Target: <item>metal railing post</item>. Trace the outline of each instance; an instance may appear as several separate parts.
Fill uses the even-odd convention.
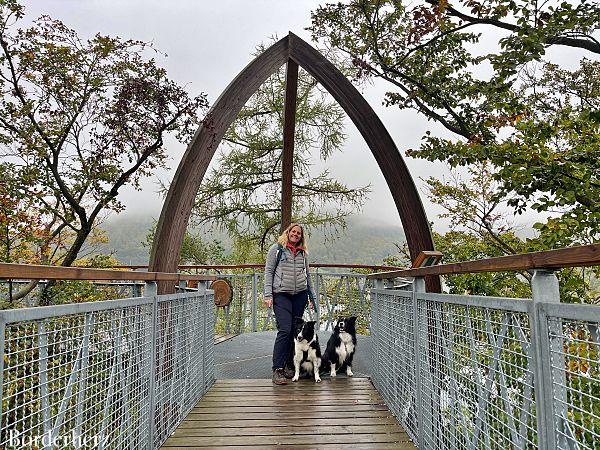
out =
[[[320,330],[320,286],[319,273],[319,269],[318,266],[315,270],[315,288],[316,306],[315,304],[316,320],[317,330]]]
[[[43,422],[43,431],[44,435],[52,431],[52,426],[50,418],[50,411],[48,389],[48,336],[46,332],[44,320],[38,323],[38,337],[39,359],[39,368],[40,398]],[[51,449],[51,444],[42,446],[44,450]]]
[[[91,313],[85,314],[84,331],[81,361],[79,380],[77,406],[77,413],[75,431],[76,436],[82,436],[82,428],[84,416],[84,407],[85,395],[87,384],[87,371],[89,363],[89,346],[92,323],[93,323],[93,317]]]
[[[559,383],[555,392],[553,385],[554,376],[564,376],[564,372],[557,368],[553,369],[552,360],[552,354],[562,354],[562,344],[550,341],[549,332],[554,331],[558,336],[562,335],[562,330],[550,330],[548,325],[547,316],[541,312],[541,303],[560,303],[559,284],[554,271],[540,270],[535,270],[531,282],[533,309],[530,315],[532,322],[531,328],[532,332],[532,344],[534,348],[535,380],[535,392],[537,417],[538,445],[539,450],[552,450],[557,448],[556,435],[554,420],[554,410],[555,406],[566,410],[567,399],[564,381]],[[562,418],[562,414],[557,414]]]
[[[142,297],[142,284],[138,283],[137,281],[133,281],[133,287],[132,291],[133,297]]]
[[[257,314],[258,304],[257,285],[258,283],[256,270],[253,268],[252,281],[252,331],[257,333]]]
[[[421,383],[421,358],[419,345],[420,329],[418,293],[422,293],[426,292],[424,277],[418,277],[413,280],[412,289],[413,326],[414,364],[415,395],[417,419],[417,448],[424,448],[424,419]]]
[[[206,393],[206,361],[208,348],[206,346],[206,317],[208,313],[208,308],[212,308],[213,305],[209,305],[207,301],[206,290],[206,283],[201,281],[198,284],[198,290],[200,294],[203,298],[202,303],[202,341],[201,339],[203,349],[202,354],[202,394]]]
[[[4,369],[5,347],[5,339],[6,323],[5,318],[0,311],[0,420],[3,416],[3,395]]]
[[[157,341],[157,324],[158,310],[157,287],[156,282],[146,282],[144,288],[144,296],[153,299],[152,316],[152,332],[150,361],[149,386],[149,400],[148,423],[148,449],[153,450],[154,448],[155,415],[156,389],[156,355],[157,351],[156,347]]]

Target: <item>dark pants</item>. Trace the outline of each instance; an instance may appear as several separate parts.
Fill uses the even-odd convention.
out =
[[[305,290],[296,294],[280,293],[274,293],[273,298],[273,310],[275,315],[278,331],[274,345],[273,354],[273,370],[279,368],[283,368],[287,362],[291,366],[293,354],[293,347],[294,341],[293,337],[294,329],[294,318],[301,318],[308,301],[307,291]]]

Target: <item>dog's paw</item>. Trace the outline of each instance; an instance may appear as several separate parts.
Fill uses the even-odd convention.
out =
[[[316,378],[315,376],[315,381],[316,383],[320,383],[322,381],[320,377],[318,375]]]
[[[346,375],[349,377],[353,377],[353,373],[351,369],[351,368],[348,367],[346,371]]]
[[[297,376],[296,374],[292,379],[293,382],[297,382],[299,378],[298,374]]]
[[[336,372],[331,371],[333,372],[330,373],[330,377],[335,378],[336,376]]]

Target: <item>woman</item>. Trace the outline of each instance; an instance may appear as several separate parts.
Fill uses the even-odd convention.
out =
[[[302,226],[296,223],[292,223],[268,250],[265,267],[264,296],[264,302],[268,309],[272,307],[275,315],[278,331],[273,350],[273,383],[278,384],[287,384],[287,379],[292,379],[294,372],[292,367],[294,318],[302,318],[309,297],[314,308],[316,308],[315,297],[310,281],[307,254],[307,247]]]

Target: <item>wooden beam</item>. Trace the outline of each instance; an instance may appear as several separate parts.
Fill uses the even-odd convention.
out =
[[[210,275],[203,275],[175,273],[147,272],[137,272],[121,270],[95,269],[72,267],[67,267],[36,265],[15,264],[9,263],[0,263],[0,279],[42,280],[119,280],[142,281],[175,281],[192,280],[201,281],[214,280],[218,277]]]
[[[292,60],[288,58],[286,69],[285,98],[284,124],[283,133],[282,181],[281,222],[281,233],[291,224],[292,216],[292,192],[293,170],[294,144],[296,115],[298,76],[298,64]]]
[[[166,198],[157,227],[149,265],[151,270],[159,272],[173,272],[177,270],[182,242],[196,194],[212,158],[224,134],[248,99],[270,75],[290,59],[306,70],[328,90],[346,112],[363,136],[382,171],[393,197],[401,219],[412,259],[416,258],[420,251],[434,249],[429,224],[417,190],[409,171],[391,137],[376,114],[359,92],[330,61],[300,38],[291,33],[253,60],[229,85],[214,104],[196,133],[180,163]],[[427,277],[426,282],[429,291],[440,292],[439,278]],[[167,293],[166,289],[159,284],[159,293]]]
[[[600,265],[600,243],[583,246],[500,257],[457,263],[440,265],[414,269],[399,270],[368,275],[368,279],[387,279],[401,277],[417,277],[433,275],[445,275],[489,272],[520,271],[532,269],[557,269],[569,267],[583,267]]]
[[[273,45],[244,68],[228,86],[214,104],[202,122],[181,160],[169,189],[157,226],[149,264],[150,270],[158,272],[176,272],[184,236],[195,198],[206,171],[225,133],[249,98],[269,76],[276,72],[289,58],[288,38],[285,37]],[[158,293],[168,293],[174,291],[170,285],[159,284]]]
[[[388,185],[400,217],[412,260],[416,259],[419,253],[424,250],[435,250],[428,221],[415,184],[405,163],[391,136],[375,112],[360,93],[336,67],[314,48],[297,36],[291,33],[289,35],[290,58],[294,60],[320,83],[334,98],[347,114],[367,143]],[[426,277],[427,292],[440,292],[441,288],[439,279],[435,277]]]
[[[402,270],[402,268],[397,266],[381,265],[353,264],[320,263],[310,263],[310,268],[334,268],[384,270],[390,271],[393,270]],[[182,265],[178,266],[178,270],[224,270],[247,269],[264,269],[265,264],[239,264],[235,265]],[[119,265],[113,267],[116,269],[125,269],[130,270],[145,269],[149,268],[145,265]]]

